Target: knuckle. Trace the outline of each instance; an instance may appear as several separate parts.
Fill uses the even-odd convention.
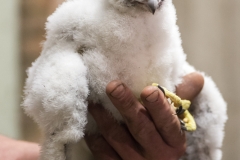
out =
[[[151,126],[148,122],[145,117],[142,116],[138,117],[137,122],[131,121],[128,120],[127,124],[135,127],[132,127],[132,133],[134,137],[142,139],[141,138],[147,137],[145,136],[147,135],[152,135],[150,134],[154,131],[149,127]]]
[[[122,133],[124,133],[123,130],[124,128],[123,127],[114,125],[115,126],[108,127],[108,129],[103,132],[105,133],[102,133],[105,139],[107,139],[109,141],[115,141],[119,139],[124,139],[125,134]]]
[[[125,110],[131,109],[132,107],[136,105],[136,100],[133,96],[126,94],[126,95],[122,97],[119,99],[119,103],[121,104],[121,108]]]
[[[158,123],[160,124],[157,125],[158,130],[162,133],[164,134],[168,134],[171,133],[171,132],[174,128],[175,125],[179,123],[177,118],[176,118],[173,116],[168,116],[170,117],[166,117],[161,120],[163,121]]]

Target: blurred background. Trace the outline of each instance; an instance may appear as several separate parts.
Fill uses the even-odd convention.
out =
[[[223,147],[223,160],[236,160],[240,159],[240,128],[239,124],[240,120],[240,96],[240,43],[240,0],[234,0],[223,1],[215,0],[203,0],[199,1],[187,0],[173,0],[177,10],[178,18],[178,23],[182,36],[184,49],[188,57],[188,61],[198,69],[210,75],[216,83],[228,104],[228,112],[229,118],[225,127],[226,132]],[[0,134],[13,138],[36,142],[40,142],[41,136],[37,126],[29,118],[25,116],[20,106],[22,99],[22,91],[26,75],[25,71],[38,56],[41,50],[41,43],[44,39],[44,24],[48,15],[52,13],[55,9],[63,0],[1,0],[0,11],[0,81]]]

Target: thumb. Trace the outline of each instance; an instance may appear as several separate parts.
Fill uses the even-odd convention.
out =
[[[199,73],[198,72],[194,72],[189,74],[188,74],[183,77],[183,80],[181,84],[176,87],[176,94],[182,99],[186,99],[191,101],[199,94],[202,89],[204,84],[204,80],[203,76]]]

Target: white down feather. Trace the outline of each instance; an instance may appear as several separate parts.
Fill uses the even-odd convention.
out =
[[[46,38],[41,55],[28,70],[28,77],[25,88],[24,108],[27,114],[31,116],[39,125],[45,133],[45,140],[42,147],[42,151],[41,159],[62,160],[64,155],[62,152],[65,143],[77,141],[83,137],[87,122],[89,122],[87,127],[89,132],[95,132],[94,122],[91,119],[87,120],[87,109],[88,101],[99,102],[118,120],[121,121],[122,117],[109,100],[105,93],[105,87],[112,80],[119,79],[132,89],[135,95],[139,97],[141,90],[146,86],[154,82],[158,83],[172,91],[181,81],[182,76],[195,70],[186,62],[186,57],[182,48],[180,35],[176,21],[176,16],[175,9],[171,0],[165,0],[159,10],[153,15],[149,12],[140,8],[132,6],[124,6],[125,0],[68,0],[59,7],[48,19],[46,26]],[[195,117],[199,129],[195,132],[188,135],[188,142],[187,153],[182,159],[188,159],[195,160],[199,159],[204,160],[210,159],[215,160],[221,159],[221,152],[220,148],[223,137],[223,129],[226,118],[226,105],[219,92],[212,81],[205,76],[205,85],[203,90],[198,97],[193,103],[192,112]]]

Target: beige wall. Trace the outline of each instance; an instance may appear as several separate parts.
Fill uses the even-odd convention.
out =
[[[19,106],[20,98],[21,98],[20,93],[20,66],[18,50],[19,48],[19,42],[18,44],[19,36],[18,13],[19,9],[18,0],[11,0],[3,1],[5,0],[0,0],[0,59],[0,134],[7,135],[14,138],[19,138],[20,136],[19,110],[20,110]]]
[[[240,160],[240,154],[239,150],[240,146],[240,92],[240,21],[240,0],[226,0],[228,1],[220,0],[174,0],[177,9],[178,17],[178,22],[182,36],[184,49],[188,56],[188,61],[198,69],[204,71],[213,78],[223,95],[228,104],[228,111],[229,119],[226,126],[226,133],[223,148],[223,160]]]
[[[21,5],[20,7],[21,11],[20,18],[21,33],[20,40],[20,48],[19,52],[21,55],[21,69],[22,81],[21,86],[23,86],[23,83],[26,77],[25,71],[31,64],[39,55],[41,51],[41,47],[40,43],[44,41],[45,37],[44,38],[45,32],[44,27],[46,20],[47,16],[53,12],[58,4],[59,4],[61,0],[20,0]],[[37,126],[32,119],[27,116],[21,111],[20,116],[22,121],[21,126],[21,130],[22,138],[26,140],[31,141],[39,142],[41,138],[40,137],[40,132]]]

